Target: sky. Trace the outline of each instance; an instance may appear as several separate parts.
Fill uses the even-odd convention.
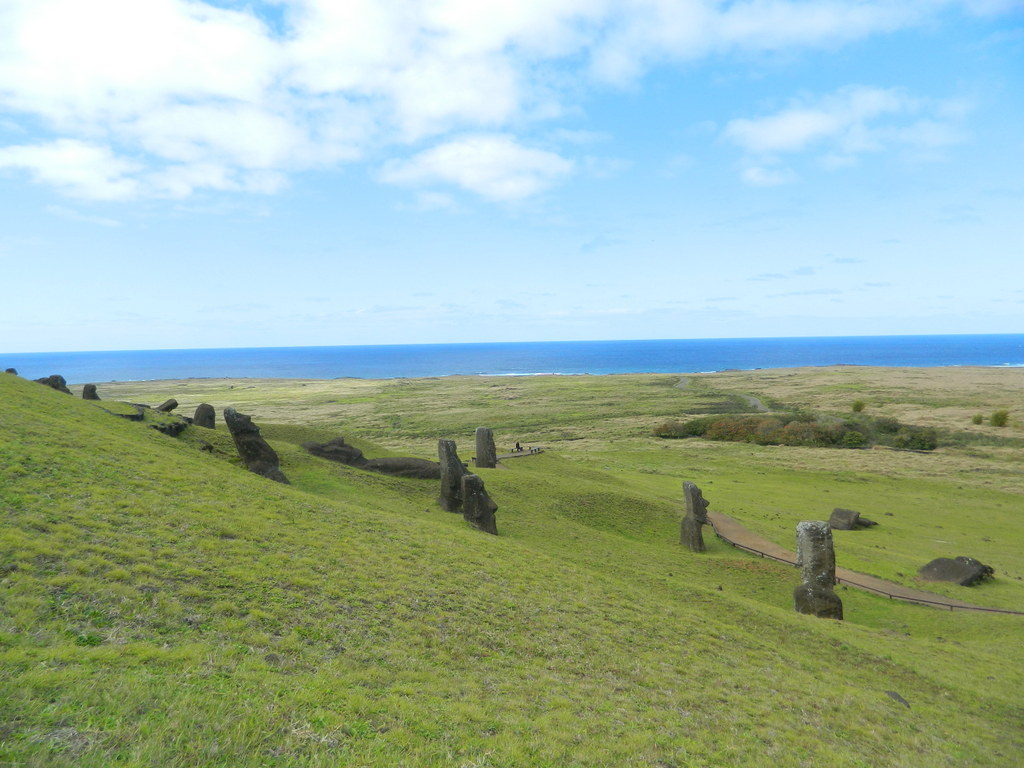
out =
[[[1012,0],[95,0],[0,0],[0,352],[17,352],[525,341],[1024,332],[1024,1]]]

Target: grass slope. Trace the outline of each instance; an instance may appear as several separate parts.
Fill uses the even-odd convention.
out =
[[[833,466],[820,451],[652,440],[644,430],[668,416],[737,407],[742,398],[707,387],[679,389],[676,377],[556,377],[525,380],[454,379],[401,382],[184,382],[100,387],[101,396],[158,402],[168,391],[187,408],[203,400],[255,413],[294,485],[278,485],[240,469],[226,433],[191,427],[174,439],[28,381],[0,375],[0,761],[27,765],[124,766],[707,766],[1012,766],[1023,751],[1021,616],[946,613],[843,590],[848,622],[818,621],[791,611],[794,570],[737,552],[707,535],[709,553],[693,556],[676,545],[680,482],[694,478],[714,505],[791,544],[792,521],[835,500],[883,520],[884,535],[849,548],[873,571],[900,568],[912,557],[913,523],[944,504],[953,481],[894,452],[890,475]],[[481,534],[435,506],[436,483],[377,476],[313,459],[297,443],[341,433],[369,453],[432,456],[437,437],[457,437],[466,459],[473,427],[498,426],[505,441],[546,442],[549,452],[480,472],[497,503],[500,538]],[[966,506],[943,520],[967,545],[982,544],[975,510],[990,515],[1004,537],[1021,536],[1020,493],[1012,481],[990,489],[974,477],[965,490]],[[992,540],[1000,580],[969,595],[992,606],[1020,600],[1021,553]],[[879,491],[921,501],[890,519],[857,502]],[[910,710],[885,695],[889,689],[911,702]]]

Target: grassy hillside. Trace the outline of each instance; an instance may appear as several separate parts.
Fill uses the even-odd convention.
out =
[[[825,517],[833,506],[851,506],[884,523],[878,529],[837,539],[842,564],[910,582],[916,565],[938,554],[971,554],[997,567],[997,581],[969,592],[970,600],[997,607],[1024,606],[1020,462],[1006,446],[947,448],[930,455],[657,441],[648,430],[667,416],[746,409],[753,390],[659,376],[303,382],[205,381],[101,385],[100,396],[155,403],[173,395],[187,414],[201,400],[250,412],[279,452],[292,486],[274,484],[239,467],[227,432],[191,427],[175,439],[29,381],[0,375],[0,762],[46,766],[629,766],[1013,766],[1024,751],[1022,616],[943,612],[842,590],[848,620],[840,623],[799,616],[791,608],[794,569],[739,553],[705,533],[709,553],[694,556],[676,545],[682,480],[698,481],[712,505],[791,547],[795,521]],[[468,460],[475,426],[493,426],[504,443],[545,444],[549,451],[480,472],[498,504],[499,537],[486,536],[436,506],[437,482],[382,477],[312,459],[297,447],[304,440],[341,434],[369,455],[434,456],[438,437],[453,437]],[[895,690],[912,705],[908,709],[884,693]]]

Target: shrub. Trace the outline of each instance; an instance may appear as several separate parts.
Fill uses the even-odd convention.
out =
[[[855,430],[850,430],[843,435],[842,442],[843,447],[852,449],[865,447],[867,440],[864,434]]]
[[[882,417],[874,419],[874,426],[879,432],[893,434],[899,432],[901,425],[896,419],[889,417]]]
[[[1008,424],[1009,410],[997,410],[990,416],[990,425],[998,427],[1004,427]]]
[[[917,450],[928,451],[933,450],[938,446],[937,432],[932,428],[905,426],[899,430],[894,441],[895,447],[912,450]]]
[[[972,417],[972,424],[979,425],[983,423],[984,418],[982,414],[977,414]]]
[[[858,413],[862,412],[867,404],[862,400],[856,400],[852,405],[853,412]]]

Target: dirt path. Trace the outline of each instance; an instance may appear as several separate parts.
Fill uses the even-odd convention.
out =
[[[839,583],[889,596],[890,598],[952,610],[956,609],[1024,615],[1023,612],[979,606],[925,591],[912,589],[899,584],[843,568],[836,567],[836,576]],[[731,517],[709,510],[707,515],[717,535],[725,541],[737,547],[793,565],[796,565],[796,554],[756,534]]]

